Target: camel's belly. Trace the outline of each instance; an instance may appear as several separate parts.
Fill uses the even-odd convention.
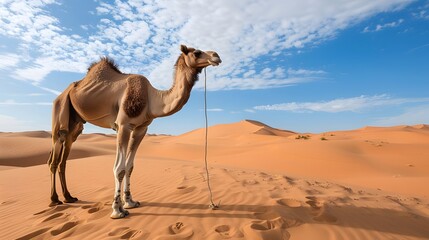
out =
[[[86,121],[95,125],[105,128],[111,128],[116,119],[118,112],[119,108],[119,104],[121,97],[121,93],[117,91],[109,85],[101,84],[92,84],[89,86],[87,85],[83,87],[75,87],[72,91],[70,95],[70,99],[74,108],[81,117]]]
[[[99,127],[106,128],[112,128],[113,130],[114,124],[114,123],[116,119],[111,117],[112,116],[108,116],[97,119],[95,119],[88,121],[86,122],[88,122]]]

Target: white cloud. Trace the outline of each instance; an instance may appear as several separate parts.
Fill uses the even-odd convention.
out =
[[[210,108],[206,110],[209,112],[220,112],[224,111],[224,109],[218,108]]]
[[[100,2],[95,11],[101,19],[95,26],[82,25],[83,29],[96,29],[87,36],[78,36],[73,32],[61,26],[61,20],[53,16],[47,9],[52,4],[58,4],[53,0],[39,1],[3,1],[0,5],[0,35],[19,40],[21,51],[26,52],[22,67],[14,69],[12,75],[34,82],[41,82],[51,71],[85,72],[87,65],[102,55],[108,55],[114,58],[125,72],[144,73],[157,87],[168,88],[171,84],[172,67],[179,53],[178,44],[183,43],[205,50],[217,50],[223,61],[221,66],[212,71],[212,78],[211,90],[230,89],[252,89],[278,87],[314,80],[320,72],[308,72],[278,67],[269,70],[257,59],[262,56],[279,55],[283,50],[306,47],[332,38],[341,30],[381,12],[397,10],[412,2],[411,0],[398,0],[322,1],[305,1],[297,2],[270,0],[259,0],[250,2],[243,0],[232,1],[224,0],[205,2],[191,0],[184,2],[163,0],[146,2],[131,0],[127,2],[118,0],[111,4]]]
[[[76,62],[72,59],[58,59],[55,57],[41,57],[36,59],[33,63],[22,69],[16,70],[15,75],[12,75],[11,77],[22,80],[30,80],[35,84],[39,84],[48,74],[54,71],[69,72],[80,72],[81,69],[85,69],[89,65],[84,62]]]
[[[0,34],[18,37],[25,39],[31,39],[31,36],[37,36],[37,30],[49,28],[56,28],[55,24],[57,24],[58,20],[48,15],[43,9],[46,5],[54,4],[56,2],[53,0],[29,1],[9,1],[7,0],[0,3],[0,22],[1,20]]]
[[[46,106],[52,106],[52,102],[16,102],[15,100],[9,99],[8,100],[2,101],[0,101],[0,105],[5,105],[12,106],[10,105],[17,106],[27,106],[31,105]]]
[[[429,105],[425,105],[423,106],[414,107],[409,109],[408,109],[403,113],[399,115],[395,116],[387,117],[376,120],[376,124],[381,125],[389,126],[396,125],[407,125],[424,124],[428,124],[429,122]]]
[[[429,14],[427,10],[422,10],[417,13],[412,14],[416,17],[423,19],[427,19],[425,20],[429,19]]]
[[[297,102],[284,103],[271,105],[263,105],[254,107],[255,110],[289,111],[296,112],[326,112],[333,113],[349,111],[356,112],[366,109],[385,106],[398,105],[409,103],[414,103],[429,102],[429,98],[392,98],[387,95],[383,94],[384,95],[366,96],[363,95],[358,97],[336,99],[328,101],[295,103]]]
[[[0,55],[0,70],[6,70],[17,65],[19,62],[19,56],[15,54],[7,53],[8,54],[4,54]]]
[[[36,97],[40,96],[44,96],[46,94],[38,93],[31,93],[26,95]]]
[[[397,27],[404,22],[404,19],[399,19],[398,21],[394,21],[389,23],[381,24],[377,24],[374,29],[371,29],[371,28],[367,26],[363,31],[364,32],[377,32],[387,28],[392,28]]]
[[[411,49],[406,52],[408,53],[413,52],[417,50],[423,49],[424,48],[429,47],[429,44],[423,44],[425,45],[421,45],[417,47]]]
[[[298,84],[312,81],[317,78],[308,78],[310,77],[302,78],[261,78],[257,77],[247,78],[242,78],[238,77],[234,78],[222,77],[224,78],[217,78],[213,83],[209,82],[207,85],[209,90],[213,91],[220,90],[235,90],[237,89],[242,90],[246,90],[265,89],[283,87],[292,86]],[[197,83],[196,87],[199,88],[201,83]],[[214,78],[208,78],[208,82],[209,81]]]
[[[417,12],[413,12],[412,14],[414,17],[422,19],[427,20],[429,19],[429,2],[425,2],[427,3],[423,6],[418,7]]]
[[[289,68],[287,71],[287,72],[289,75],[290,76],[311,76],[322,75],[326,74],[326,72],[321,70],[317,70],[299,69],[293,69]]]
[[[49,88],[38,85],[40,84],[35,83],[32,85],[40,89],[55,95],[57,96],[61,94],[61,92],[54,89]]]

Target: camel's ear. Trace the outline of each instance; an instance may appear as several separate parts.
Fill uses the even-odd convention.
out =
[[[182,45],[181,44],[180,49],[185,55],[188,54],[189,51],[187,47],[188,46]]]

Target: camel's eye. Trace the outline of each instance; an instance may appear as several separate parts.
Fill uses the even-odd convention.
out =
[[[194,53],[195,57],[198,58],[199,58],[202,52],[199,50],[195,50]]]

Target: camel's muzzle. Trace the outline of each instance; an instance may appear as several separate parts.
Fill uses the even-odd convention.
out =
[[[222,62],[220,58],[218,57],[213,57],[209,60],[207,61],[213,66],[217,66]]]

